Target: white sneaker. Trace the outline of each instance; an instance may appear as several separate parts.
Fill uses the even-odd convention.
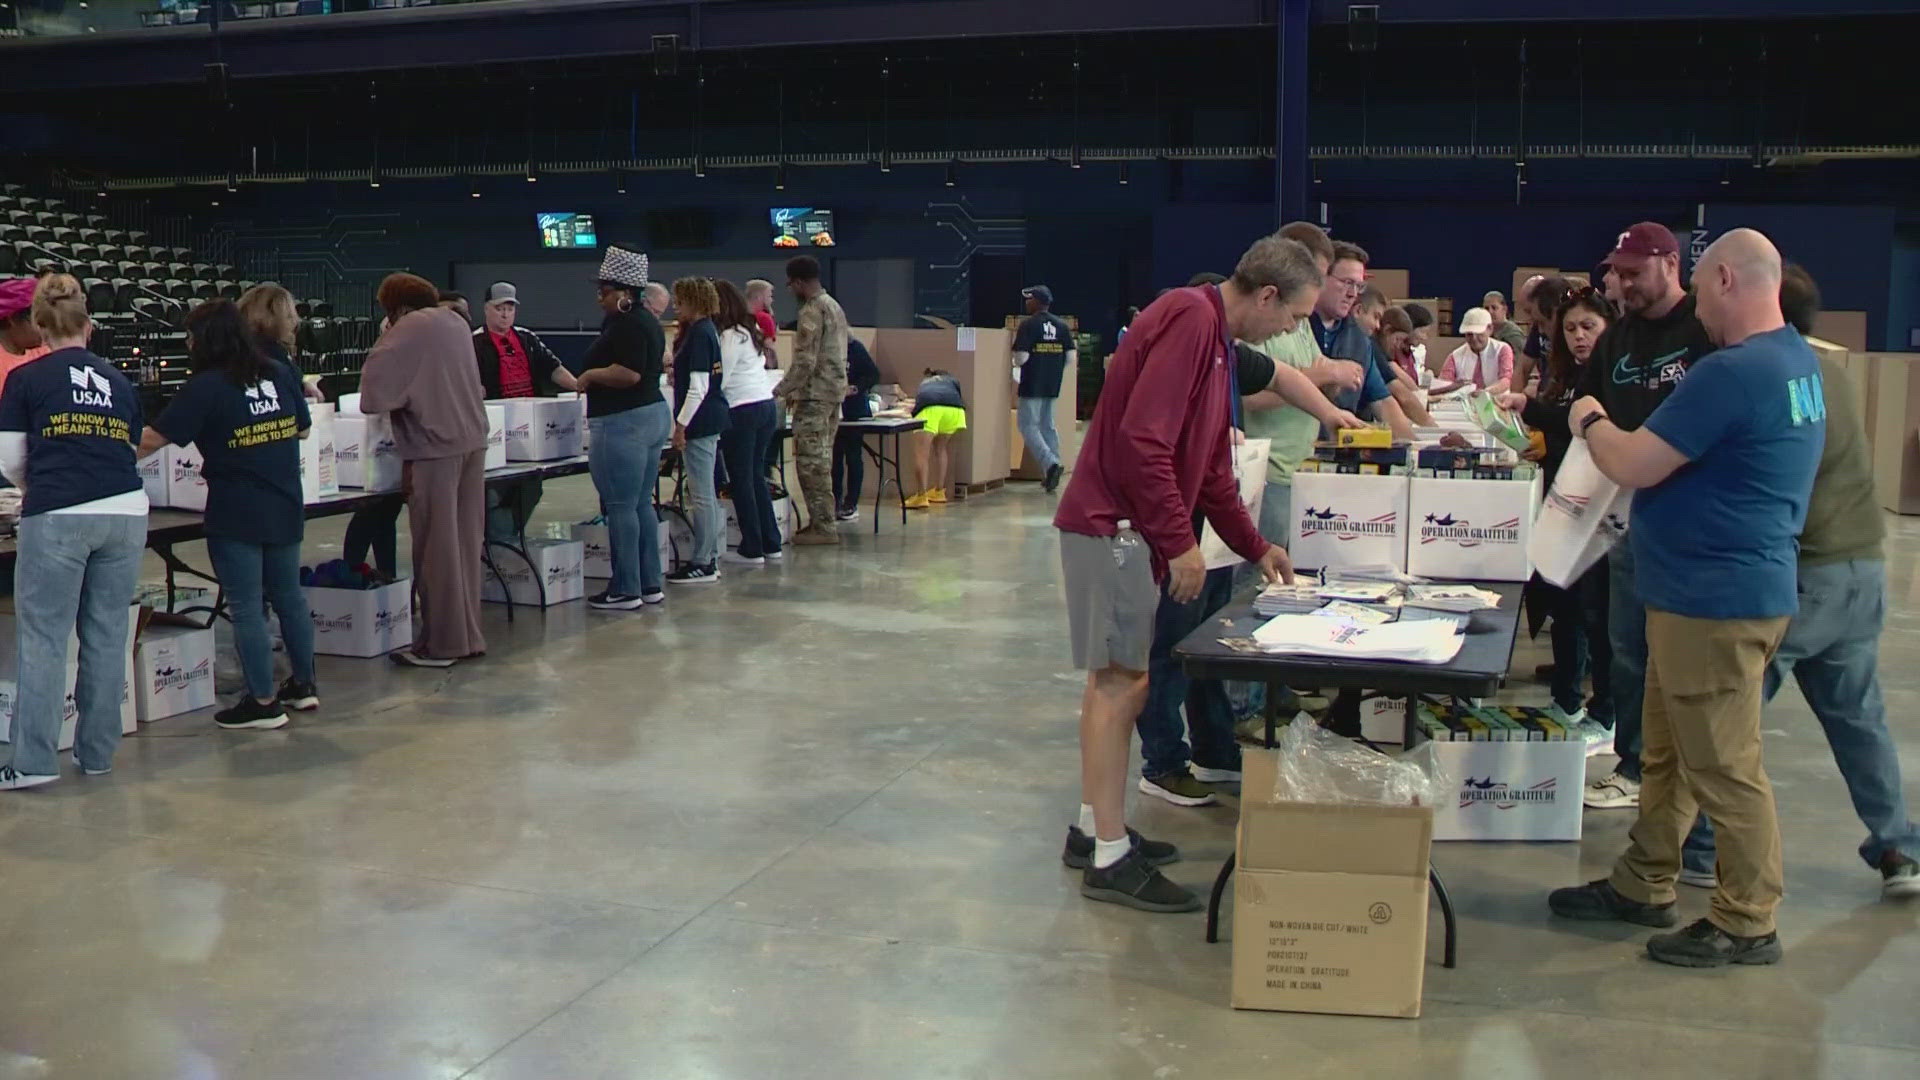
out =
[[[745,566],[765,566],[766,560],[763,556],[747,557],[739,555],[737,551],[729,550],[722,555],[721,562]]]
[[[1215,769],[1197,765],[1190,765],[1190,771],[1195,779],[1208,784],[1237,784],[1241,782],[1243,774],[1238,770]]]
[[[1583,717],[1575,727],[1576,732],[1585,742],[1585,756],[1590,757],[1612,753],[1614,731],[1589,717]]]
[[[784,559],[784,549],[766,553],[764,559],[769,562],[780,561]]]
[[[1585,807],[1591,809],[1612,809],[1635,808],[1639,805],[1640,782],[1623,776],[1616,771],[1603,778],[1589,783],[1584,792],[1583,802]]]
[[[60,777],[56,774],[27,774],[19,773],[10,766],[0,766],[0,789],[21,789],[39,786],[57,781]]]

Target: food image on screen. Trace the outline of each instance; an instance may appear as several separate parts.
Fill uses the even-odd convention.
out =
[[[590,213],[540,213],[536,215],[543,247],[551,249],[589,249],[598,247],[594,221]]]
[[[835,245],[833,215],[832,211],[807,207],[772,208],[770,214],[774,235],[774,245],[779,248],[830,247]]]

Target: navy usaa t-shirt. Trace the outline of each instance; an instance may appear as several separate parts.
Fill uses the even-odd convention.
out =
[[[22,516],[29,516],[139,490],[143,485],[136,471],[134,441],[142,431],[142,415],[135,389],[119,371],[82,347],[70,347],[44,355],[10,372],[0,397],[0,430],[27,433],[27,481]]]
[[[204,526],[208,536],[264,545],[299,543],[304,533],[303,495],[300,478],[299,433],[312,425],[298,377],[288,365],[269,359],[262,364],[262,380],[242,388],[222,371],[205,371],[190,378],[152,426],[175,445],[195,444],[203,459],[202,473],[208,486]]]

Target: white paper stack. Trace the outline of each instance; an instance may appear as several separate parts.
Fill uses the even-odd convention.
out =
[[[1254,640],[1265,652],[1365,660],[1382,660],[1432,664],[1444,663],[1456,656],[1464,640],[1449,623],[1438,621],[1397,622],[1371,627],[1358,626],[1345,621],[1313,615],[1283,615],[1273,618],[1254,632]]]
[[[1494,609],[1500,605],[1500,594],[1470,585],[1452,584],[1411,585],[1407,593],[1406,606],[1460,612]]]
[[[1253,609],[1259,615],[1270,617],[1281,614],[1310,612],[1322,606],[1327,601],[1317,594],[1315,587],[1311,584],[1305,583],[1290,585],[1275,583],[1266,587],[1253,601]]]

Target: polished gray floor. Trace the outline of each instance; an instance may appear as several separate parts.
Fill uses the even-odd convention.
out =
[[[278,733],[220,733],[204,714],[168,719],[125,741],[113,775],[0,796],[0,1078],[809,1078],[1636,1077],[1917,1077],[1920,1063],[1920,905],[1889,906],[1853,852],[1860,832],[1816,725],[1791,689],[1769,710],[1770,760],[1788,847],[1787,960],[1778,967],[1701,974],[1644,960],[1644,932],[1551,924],[1545,890],[1599,875],[1623,843],[1630,812],[1589,813],[1582,844],[1441,845],[1435,853],[1463,915],[1461,967],[1428,966],[1424,1018],[1412,1021],[1237,1012],[1227,1007],[1228,947],[1202,944],[1200,917],[1144,915],[1082,900],[1056,855],[1077,798],[1075,720],[1080,681],[1067,667],[1049,498],[1018,484],[980,500],[854,532],[844,549],[797,551],[785,565],[674,592],[665,610],[606,616],[572,604],[508,624],[489,605],[489,658],[442,674],[322,658],[323,710]],[[1889,702],[1911,779],[1919,774],[1920,522],[1895,523],[1894,619],[1884,643]],[[1230,849],[1233,811],[1141,803],[1135,824],[1186,847],[1175,878],[1201,886]],[[569,521],[591,502],[583,478],[551,485],[543,516]],[[337,521],[315,528],[313,551],[338,545]],[[1520,678],[1509,695],[1540,702],[1545,688]],[[1515,671],[1530,672],[1542,650],[1523,645]]]

